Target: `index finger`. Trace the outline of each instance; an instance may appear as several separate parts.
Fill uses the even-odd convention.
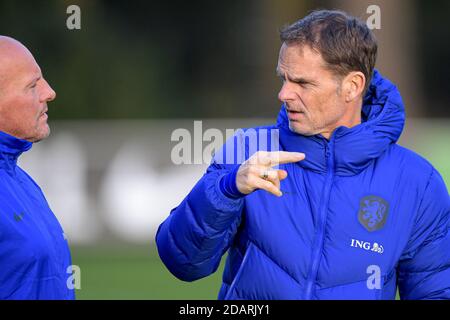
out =
[[[280,164],[292,163],[300,161],[305,159],[305,155],[304,153],[294,152],[281,151],[277,151],[275,152],[270,152],[268,153],[268,157],[270,162],[268,163],[271,167]]]

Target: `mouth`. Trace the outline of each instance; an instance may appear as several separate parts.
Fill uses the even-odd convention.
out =
[[[303,111],[294,110],[290,109],[286,109],[287,111],[288,119],[292,121],[295,121],[299,119],[304,113]]]
[[[40,115],[40,119],[41,117],[47,119],[48,118],[47,111],[48,113],[48,109],[45,109]]]

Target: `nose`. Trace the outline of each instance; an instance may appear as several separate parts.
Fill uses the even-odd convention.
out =
[[[53,101],[56,97],[56,93],[48,83],[45,79],[42,79],[44,83],[43,90],[41,96],[41,102],[46,102]]]
[[[278,99],[283,102],[295,100],[295,93],[293,89],[292,87],[291,89],[291,83],[287,82],[289,81],[284,81],[284,82],[278,94]]]

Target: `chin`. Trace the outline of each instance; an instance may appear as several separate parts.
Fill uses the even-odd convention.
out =
[[[34,143],[38,142],[47,138],[50,134],[50,129],[47,125],[47,128],[44,128],[37,133],[33,138],[28,141],[30,141]]]
[[[316,134],[316,133],[312,131],[312,130],[301,125],[297,122],[289,122],[289,129],[293,132],[306,136],[311,136]]]

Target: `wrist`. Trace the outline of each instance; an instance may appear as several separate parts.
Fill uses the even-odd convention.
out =
[[[243,196],[247,195],[242,193],[238,190],[236,182],[237,173],[239,169],[240,165],[237,165],[232,171],[225,175],[221,177],[221,179],[219,183],[219,187],[223,194],[228,197],[231,198],[237,199],[238,198],[245,197]]]

